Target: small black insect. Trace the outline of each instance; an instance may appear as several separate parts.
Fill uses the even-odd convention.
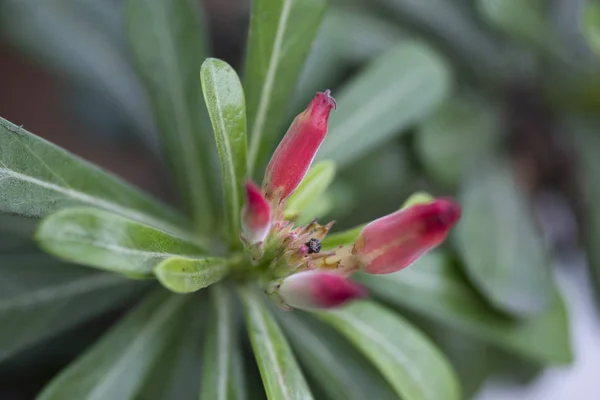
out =
[[[309,249],[308,253],[311,254],[320,252],[322,246],[320,241],[319,240],[315,238],[311,238],[308,243],[306,243]]]

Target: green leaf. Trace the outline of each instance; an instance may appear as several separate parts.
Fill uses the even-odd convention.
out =
[[[234,69],[225,62],[217,59],[209,58],[202,65],[200,74],[204,96],[213,127],[218,152],[220,158],[225,207],[225,218],[230,244],[232,248],[240,245],[239,235],[240,231],[240,212],[244,202],[244,194],[243,189],[247,166],[246,157],[246,116],[244,94],[240,81]]]
[[[461,332],[502,347],[508,350],[542,363],[567,363],[572,358],[569,340],[569,327],[565,307],[558,294],[547,309],[531,318],[519,320],[511,319],[496,312],[488,306],[478,293],[466,282],[457,266],[452,264],[442,253],[434,252],[424,256],[409,268],[397,273],[381,276],[373,276],[364,274],[356,275],[359,281],[367,285],[373,294],[397,305],[408,308],[432,319],[455,328]]]
[[[176,255],[195,256],[205,254],[205,250],[196,243],[187,241],[151,227],[100,209],[78,207],[61,210],[44,219],[39,226],[35,236],[36,240],[42,249],[49,253],[66,260],[123,274],[138,276],[150,276],[155,266],[163,260]]]
[[[460,194],[460,201],[463,211],[461,219],[454,231],[454,239],[465,265],[468,274],[495,307],[518,316],[529,316],[540,312],[550,304],[556,291],[550,271],[549,260],[541,235],[537,230],[533,216],[525,194],[518,185],[508,165],[490,163],[479,165],[465,183]]]
[[[341,246],[352,245],[356,240],[358,236],[366,224],[362,224],[354,228],[340,232],[332,234],[327,235],[322,242],[323,249],[332,249],[336,247]]]
[[[419,156],[429,173],[439,182],[450,188],[456,188],[459,184],[464,171],[478,160],[487,158],[499,143],[503,132],[500,112],[483,99],[471,96],[459,95],[446,102],[436,113],[419,127],[416,137],[416,149]]]
[[[307,55],[318,29],[326,7],[326,0],[254,0],[252,6],[247,52],[245,79],[244,85],[248,110],[248,125],[250,129],[249,174],[267,158],[276,140],[282,136],[284,132],[278,132],[285,117],[288,104]]]
[[[52,144],[1,118],[0,119],[0,212],[38,218],[44,217],[62,208],[81,205],[92,206],[116,213],[136,221],[173,233],[185,235],[177,226],[187,226],[186,222],[179,214],[117,178]]]
[[[181,293],[191,293],[213,284],[223,279],[229,271],[229,265],[226,259],[211,257],[200,259],[194,259],[179,257],[172,257],[164,261],[156,267],[155,273],[158,279],[165,287],[174,292]]]
[[[304,314],[295,311],[276,313],[295,351],[306,372],[316,381],[320,383],[322,390],[328,394],[331,400],[362,400],[367,399],[390,400],[399,398],[373,365],[337,332],[327,325]]]
[[[125,23],[133,54],[151,100],[166,156],[185,206],[198,229],[204,233],[209,233],[213,224],[214,202],[213,198],[218,187],[212,177],[213,145],[212,138],[207,133],[203,121],[206,113],[197,73],[205,55],[204,31],[197,2],[186,0],[127,0],[125,6]]]
[[[163,290],[158,290],[141,303],[88,350],[65,369],[47,385],[39,396],[39,400],[62,399],[86,399],[90,400],[113,399],[134,399],[146,375],[166,344],[175,326],[174,322],[181,316],[181,309],[188,297],[170,294]]]
[[[312,399],[313,397],[283,333],[271,313],[266,307],[262,298],[250,288],[245,287],[239,289],[245,313],[248,332],[268,399],[273,400]]]
[[[472,337],[456,331],[445,325],[432,322],[431,329],[423,328],[422,322],[419,325],[444,353],[452,365],[459,379],[464,399],[473,399],[488,379],[492,375],[496,372],[494,369],[498,363],[498,358],[503,354],[489,344],[477,340]]]
[[[369,13],[363,8],[356,10],[348,10],[341,8],[330,7],[327,11],[316,38],[296,85],[291,118],[305,107],[314,96],[316,92],[321,91],[329,87],[335,87],[343,78],[344,73],[350,66],[370,60],[388,50],[398,43],[404,36],[394,24]]]
[[[399,396],[406,400],[460,400],[460,389],[452,368],[437,348],[425,336],[395,313],[373,302],[365,301],[357,301],[345,307],[325,312],[316,312],[317,316],[337,329],[351,342],[377,367]]]
[[[583,230],[585,249],[592,282],[596,292],[598,301],[600,302],[600,249],[598,245],[600,238],[600,186],[600,160],[598,156],[600,149],[600,138],[598,134],[600,130],[600,124],[598,120],[577,118],[572,118],[564,123],[571,135],[579,166],[579,174],[582,190],[580,199],[585,213],[585,219],[583,223]]]
[[[581,11],[582,13],[581,20],[581,28],[582,32],[586,38],[589,45],[599,56],[600,54],[600,4],[594,3],[589,3],[582,5]]]
[[[401,41],[407,39],[406,33],[402,31],[400,26],[371,12],[365,8],[354,8],[332,7],[327,12],[322,27],[329,26],[331,31],[332,51],[338,55],[345,63],[361,64],[378,56],[391,49]]]
[[[331,159],[340,167],[345,166],[357,158],[381,145],[413,124],[428,116],[447,95],[450,85],[450,74],[444,60],[432,50],[420,42],[408,41],[386,53],[375,61],[336,95],[337,110],[330,115],[329,132],[317,155],[318,159]]]
[[[324,194],[326,190],[333,181],[335,176],[335,164],[329,160],[324,160],[313,165],[305,176],[300,184],[288,199],[285,209],[285,212],[291,216],[297,216],[306,211],[311,211],[308,207],[315,200]],[[314,216],[308,218],[314,218]]]
[[[511,37],[524,43],[531,44],[544,51],[556,56],[560,56],[562,49],[555,31],[551,23],[550,15],[546,9],[547,5],[545,0],[530,0],[526,1],[518,0],[477,0],[476,4],[479,12],[485,20]]]
[[[55,335],[116,307],[140,292],[148,285],[144,282],[129,280],[117,275],[104,273],[66,264],[43,255],[0,255],[0,332],[0,362],[18,352],[30,347],[40,341]]]
[[[233,367],[232,363],[234,332],[235,327],[233,318],[234,314],[233,301],[226,288],[221,285],[215,285],[210,289],[212,310],[207,336],[204,349],[205,353],[204,360],[204,365],[200,395],[200,399],[223,400],[228,400],[228,395],[232,389],[233,381],[232,377]]]
[[[231,374],[231,378],[232,382],[229,386],[228,400],[245,400],[257,398],[258,397],[249,397],[250,392],[246,380],[246,367],[243,354],[240,347],[240,343],[233,343],[231,365],[232,369]]]
[[[206,296],[189,296],[189,300],[185,303],[179,316],[173,323],[175,324],[170,335],[162,349],[162,353],[155,358],[151,370],[147,375],[136,398],[140,400],[194,400],[198,398],[197,394],[199,383],[199,378],[202,373],[202,349],[205,320],[208,302]]]
[[[469,76],[475,74],[479,77],[487,80],[493,77],[495,84],[511,71],[507,70],[504,44],[490,33],[473,14],[472,5],[473,0],[464,1],[428,0],[374,0],[385,7],[385,16],[394,18],[400,26],[416,27],[418,31],[426,33],[429,40],[435,42],[437,46],[443,48],[445,52],[460,61],[460,66],[468,69]]]

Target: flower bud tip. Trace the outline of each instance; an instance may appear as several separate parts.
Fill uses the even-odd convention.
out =
[[[279,289],[279,294],[285,303],[293,308],[308,309],[326,309],[338,307],[350,301],[367,297],[367,292],[363,287],[347,279],[338,273],[320,270],[310,270],[297,273],[286,278],[281,285]]]
[[[370,223],[361,231],[354,245],[353,254],[358,265],[363,271],[373,274],[384,274],[398,271],[410,265],[425,253],[442,243],[450,230],[460,218],[461,212],[460,206],[451,199],[441,198],[428,203],[417,204],[381,218]]]
[[[328,121],[331,109],[335,108],[336,104],[329,91],[317,93],[308,106],[306,110],[297,116],[275,151],[267,167],[263,184],[263,188],[267,198],[273,201],[277,204],[289,197],[298,186],[306,174],[315,156],[318,149],[326,136]]]

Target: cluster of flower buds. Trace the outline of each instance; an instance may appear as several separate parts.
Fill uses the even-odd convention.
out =
[[[332,225],[321,226],[316,221],[304,227],[294,227],[292,223],[285,221],[283,210],[286,200],[301,183],[326,135],[330,111],[337,106],[329,91],[316,94],[305,111],[297,116],[269,162],[261,189],[250,180],[246,185],[246,204],[242,212],[243,238],[250,247],[261,249],[271,239],[280,250],[271,262],[272,279],[276,281],[273,292],[288,306],[296,308],[319,309],[337,307],[349,301],[366,297],[365,289],[348,279],[350,274],[358,270],[371,274],[385,274],[395,272],[407,267],[428,251],[441,244],[460,217],[460,207],[450,199],[441,198],[414,205],[378,219],[366,225],[353,245],[340,247],[332,251],[320,253],[320,242],[328,232]]]

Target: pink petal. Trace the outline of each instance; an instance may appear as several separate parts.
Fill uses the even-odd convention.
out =
[[[307,109],[296,117],[283,139],[275,151],[267,167],[263,187],[267,198],[279,202],[287,198],[298,186],[306,174],[314,158],[316,153],[327,133],[328,120],[331,109],[335,107],[335,102],[328,90],[323,93],[318,93],[308,105]]]
[[[286,278],[281,285],[279,289],[279,294],[287,305],[295,308],[308,309],[326,309],[340,306],[350,301],[366,297],[366,290],[361,286],[345,278],[341,275],[333,272],[318,270],[311,270],[297,273]]]
[[[251,181],[247,181],[245,185],[246,195],[246,203],[242,212],[242,226],[244,238],[251,244],[253,244],[264,241],[271,227],[271,205],[262,194],[259,187]]]
[[[381,218],[370,223],[363,229],[356,241],[353,252],[356,256],[363,271],[373,274],[384,274],[398,271],[410,265],[422,255],[440,244],[444,241],[448,233],[461,216],[460,206],[450,199],[438,199],[428,203],[415,205]]]

